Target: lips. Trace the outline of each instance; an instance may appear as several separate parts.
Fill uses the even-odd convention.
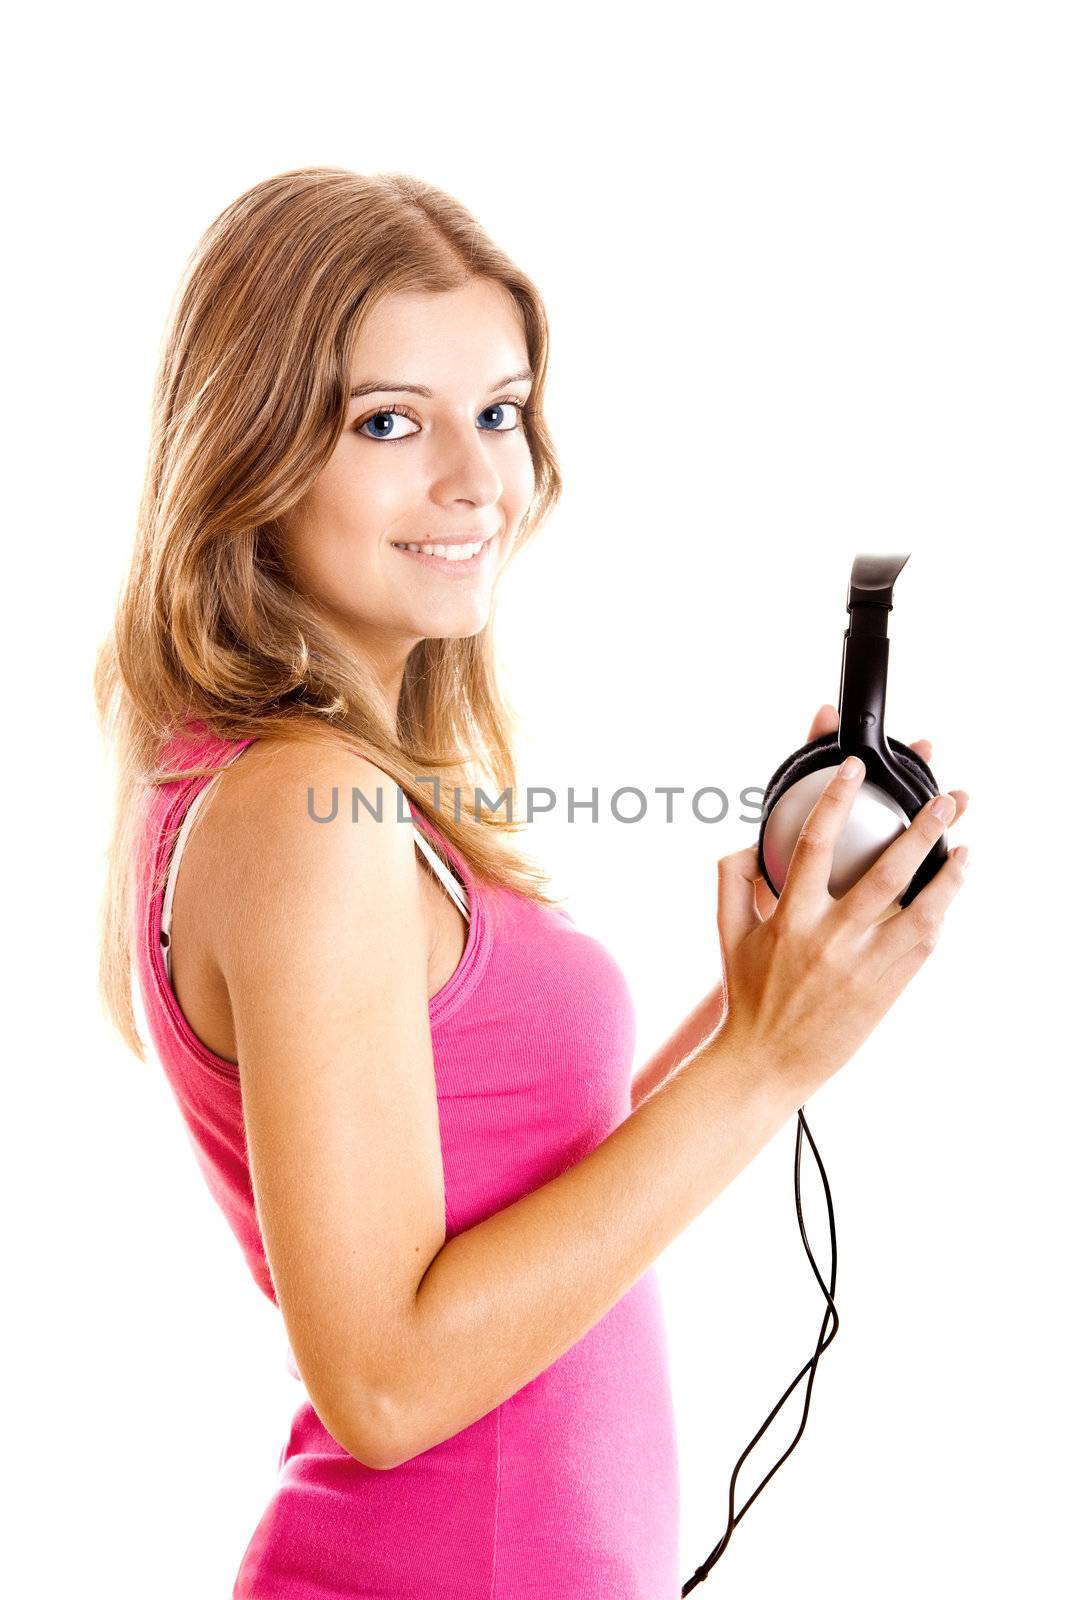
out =
[[[457,578],[474,574],[485,564],[492,545],[492,540],[486,539],[475,555],[465,558],[450,558],[446,556],[438,556],[415,550],[407,549],[397,545],[391,546],[398,554],[430,570],[439,571]],[[476,541],[462,541],[470,544]]]
[[[421,540],[412,539],[403,541],[390,541],[394,548],[402,545],[459,545],[489,542],[496,534],[472,532],[468,534],[443,536]]]

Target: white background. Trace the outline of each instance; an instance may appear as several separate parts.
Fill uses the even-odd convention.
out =
[[[257,181],[302,164],[412,172],[456,193],[533,278],[553,326],[548,410],[566,493],[539,544],[516,567],[500,623],[506,680],[524,718],[524,780],[601,794],[603,821],[546,819],[531,840],[576,916],[619,960],[634,988],[639,1065],[717,978],[716,859],[755,838],[735,807],[720,825],[613,822],[603,803],[617,786],[763,786],[824,701],[836,702],[845,589],[856,551],[909,551],[891,626],[888,732],[933,740],[936,777],[971,793],[966,818],[949,834],[973,847],[937,951],[857,1056],[807,1106],[835,1201],[842,1329],[820,1366],[803,1440],[735,1533],[702,1593],[820,1599],[1052,1593],[1060,1584],[1063,1320],[1062,862],[1065,249],[1063,10],[1053,4],[63,7],[14,23],[6,91],[7,445],[6,1567],[20,1597],[106,1593],[111,1600],[226,1600],[301,1392],[286,1371],[279,1314],[260,1296],[214,1208],[157,1065],[141,1066],[110,1031],[96,995],[96,914],[112,803],[89,693],[93,653],[106,632],[129,551],[146,450],[149,385],[178,273],[204,227]],[[684,1579],[719,1540],[732,1465],[814,1345],[823,1305],[796,1228],[790,1124],[658,1262],[668,1319],[683,1480]],[[740,1479],[738,1506],[794,1435],[795,1397]],[[821,1193],[806,1158],[805,1217],[825,1273],[829,1266]]]

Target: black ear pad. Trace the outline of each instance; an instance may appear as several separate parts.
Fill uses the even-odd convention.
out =
[[[823,768],[839,764],[840,756],[837,733],[833,732],[814,739],[786,758],[772,776],[766,791],[763,804],[763,815],[767,815],[782,794],[800,778]],[[939,792],[936,779],[926,762],[915,751],[888,735],[886,743],[902,765],[928,790],[928,798],[932,798]]]
[[[842,759],[836,731],[812,740],[786,758],[772,776],[764,795],[758,842],[759,865],[765,879],[769,882],[763,850],[766,821],[775,804],[794,783],[811,773],[838,765]],[[915,751],[888,735],[885,741],[898,762],[917,782],[928,799],[940,792],[935,777],[926,762]],[[901,898],[901,907],[906,906],[933,875],[948,853],[943,840],[939,840]]]

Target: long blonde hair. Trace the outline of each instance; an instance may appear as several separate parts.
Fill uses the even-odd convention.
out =
[[[115,812],[100,925],[100,987],[106,1011],[131,1050],[145,1060],[132,1006],[132,953],[139,831],[150,789],[213,768],[160,768],[164,747],[194,722],[224,740],[261,737],[339,741],[371,758],[422,809],[431,790],[415,779],[436,775],[457,803],[434,810],[433,821],[479,878],[552,906],[545,874],[520,856],[509,838],[524,824],[474,804],[474,788],[515,791],[514,717],[498,680],[493,637],[494,602],[486,628],[472,638],[424,638],[407,659],[394,726],[380,689],[342,643],[318,604],[294,587],[282,562],[280,520],[304,495],[330,457],[345,426],[355,341],[370,310],[385,295],[400,291],[448,291],[480,276],[509,290],[524,323],[533,383],[523,417],[534,469],[534,495],[512,549],[528,544],[559,497],[563,485],[541,408],[548,354],[548,320],[538,291],[455,198],[412,176],[308,167],[269,178],[238,198],[210,225],[186,265],[168,321],[154,387],[148,460],[132,558],[109,634],[97,656],[94,686],[101,733],[115,760]]]

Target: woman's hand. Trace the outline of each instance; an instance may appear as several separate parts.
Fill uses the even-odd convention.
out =
[[[805,742],[809,742],[828,733],[835,732],[839,725],[838,711],[832,705],[824,704],[818,710],[813,720]],[[760,872],[756,884],[756,906],[761,919],[765,920],[774,914],[778,899]],[[949,790],[956,802],[956,812],[949,826],[953,826],[960,818],[966,809],[969,797],[965,790]],[[909,748],[915,751],[926,763],[930,765],[932,754],[932,743],[925,738],[910,742]]]
[[[898,997],[934,947],[943,917],[963,882],[964,869],[955,850],[907,908],[886,916],[951,820],[937,817],[931,799],[846,894],[835,900],[827,888],[835,846],[862,782],[862,772],[851,780],[839,769],[826,785],[802,826],[773,915],[764,920],[754,904],[753,887],[760,877],[756,845],[720,859],[718,923],[727,1009],[719,1034],[728,1038],[741,1059],[787,1083],[797,1106],[847,1061]]]

